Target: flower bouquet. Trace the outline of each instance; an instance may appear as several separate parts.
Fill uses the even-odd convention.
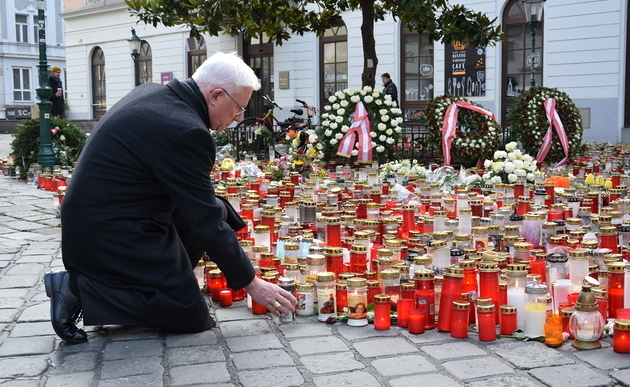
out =
[[[268,169],[272,174],[274,180],[280,181],[284,177],[290,176],[291,172],[298,172],[303,178],[307,178],[314,173],[316,174],[320,172],[318,153],[316,149],[313,147],[305,151],[293,149],[286,155],[269,162]]]
[[[520,179],[524,179],[530,183],[534,183],[535,175],[537,168],[536,163],[531,155],[525,154],[519,149],[516,142],[511,142],[505,145],[505,151],[500,150],[494,152],[493,159],[488,159],[484,161],[485,172],[482,178],[487,182],[494,184],[502,183],[509,184],[513,184]]]

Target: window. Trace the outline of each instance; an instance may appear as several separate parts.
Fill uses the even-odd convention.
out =
[[[266,34],[262,33],[259,38],[252,38],[244,40],[244,51],[246,56],[245,60],[254,71],[261,84],[261,88],[256,93],[256,97],[250,99],[246,116],[251,116],[262,117],[266,112],[266,102],[262,97],[267,95],[274,101],[274,45],[270,42]]]
[[[401,84],[399,99],[404,115],[405,121],[410,121],[419,120],[417,113],[426,109],[428,101],[434,97],[434,47],[432,43],[429,43],[428,34],[420,34],[409,30],[403,26],[402,33],[402,71],[403,77]]]
[[[321,83],[323,87],[321,106],[324,106],[329,96],[333,95],[337,91],[348,88],[348,56],[347,33],[348,32],[344,24],[327,29],[321,39],[320,72]]]
[[[140,84],[152,83],[152,53],[151,48],[148,42],[142,41],[140,49],[140,54],[138,58],[139,74],[139,80]]]
[[[27,43],[29,42],[28,37],[28,30],[29,28],[27,15],[15,15],[16,29],[16,42]]]
[[[34,30],[33,39],[33,43],[38,44],[39,38],[39,20],[38,15],[34,15],[33,18],[33,24]]]
[[[31,100],[30,70],[31,69],[25,68],[13,68],[13,100],[23,102],[30,102]]]
[[[92,95],[92,102],[93,118],[97,119],[102,117],[106,111],[106,85],[105,62],[104,53],[100,47],[96,47],[92,53],[91,62]]]
[[[188,57],[188,77],[191,77],[192,75],[202,63],[206,60],[207,56],[207,51],[205,41],[202,36],[200,39],[192,38],[187,39]]]
[[[503,22],[504,30],[508,39],[502,43],[503,55],[502,68],[503,72],[502,83],[502,124],[507,125],[507,116],[516,99],[531,83],[531,68],[527,61],[531,54],[531,33],[525,17],[521,0],[510,0],[503,15]],[[536,33],[536,50],[540,59],[535,72],[536,85],[542,85],[542,78],[543,60],[542,53],[544,37],[543,33],[544,13],[543,18],[538,25]]]

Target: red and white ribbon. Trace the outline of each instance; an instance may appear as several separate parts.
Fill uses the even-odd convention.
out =
[[[554,98],[549,98],[544,101],[545,114],[546,113],[549,124],[549,128],[543,139],[543,142],[536,158],[537,163],[541,164],[546,157],[551,147],[553,132],[553,128],[555,127],[557,133],[565,155],[564,159],[557,163],[555,167],[561,166],[567,162],[569,154],[569,149],[568,138],[556,108],[556,102]]]
[[[358,152],[357,161],[362,162],[370,162],[372,159],[372,140],[370,134],[370,123],[368,117],[368,113],[362,102],[357,102],[353,118],[353,123],[349,130],[341,140],[338,149],[337,154],[344,157],[351,157],[355,142],[355,132],[358,137]]]
[[[455,136],[456,128],[458,117],[458,111],[460,107],[472,110],[491,117],[495,122],[496,120],[494,114],[488,110],[464,101],[457,101],[449,105],[445,114],[442,129],[442,147],[444,158],[444,164],[450,165],[451,159],[450,151],[452,142]]]

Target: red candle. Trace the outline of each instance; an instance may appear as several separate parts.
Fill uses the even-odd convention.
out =
[[[470,306],[470,302],[463,300],[454,300],[451,307],[452,311],[450,318],[450,333],[452,337],[459,338],[464,338],[468,337],[469,314]],[[448,308],[445,304],[441,304],[444,306],[440,310],[446,309]]]
[[[610,249],[612,254],[619,254],[618,242],[618,238],[617,227],[613,226],[607,227],[600,227],[599,231],[600,243],[600,248],[605,248]]]
[[[367,280],[368,294],[368,304],[374,303],[375,296],[381,293],[381,288],[380,284],[378,280]]]
[[[254,300],[252,300],[252,313],[255,314],[264,314],[267,312],[267,308]]]
[[[575,309],[573,308],[565,308],[561,310],[560,315],[562,319],[562,326],[563,332],[568,334],[568,337],[572,339],[574,338],[569,328],[569,321],[572,315],[575,311]]]
[[[408,329],[410,334],[421,334],[425,332],[425,320],[424,313],[420,310],[414,309],[409,312],[409,316]]]
[[[403,238],[408,238],[410,231],[415,231],[416,229],[415,214],[415,210],[416,206],[412,205],[405,205],[401,208],[403,208],[403,219],[402,230]]]
[[[232,300],[235,301],[240,301],[246,298],[246,292],[244,288],[242,288],[240,289],[232,292]]]
[[[352,245],[350,253],[350,271],[353,273],[364,273],[367,269],[367,246],[363,245]]]
[[[415,308],[423,313],[425,320],[424,329],[433,329],[436,327],[435,316],[435,302],[434,279],[434,271],[426,269],[416,270],[414,274],[414,279],[416,291],[415,293],[414,300]]]
[[[391,324],[390,311],[390,296],[385,294],[380,294],[375,296],[374,303],[374,328],[377,330],[386,330],[390,329]]]
[[[227,307],[232,305],[233,298],[232,297],[232,290],[228,288],[225,288],[220,290],[220,305],[223,307]]]
[[[212,301],[219,302],[220,300],[220,293],[221,289],[225,288],[224,279],[223,273],[220,270],[216,269],[208,272],[209,285],[209,289]]]
[[[613,262],[608,265],[608,288],[609,318],[617,318],[616,310],[624,307],[624,270],[625,264],[622,262]]]
[[[337,313],[344,313],[344,308],[345,310],[348,306],[347,291],[347,287],[346,283],[338,283],[334,286],[336,286],[336,309]]]
[[[413,299],[405,299],[403,298],[398,300],[397,306],[398,324],[399,327],[408,327],[409,317],[409,312],[413,306]]]
[[[463,269],[453,266],[444,268],[443,276],[444,276],[440,301],[440,305],[444,306],[439,309],[437,329],[443,331],[449,332],[451,319],[452,310],[451,306],[453,302],[461,297],[461,293],[463,277]]]
[[[415,298],[415,284],[411,282],[408,282],[401,284],[401,299],[409,299],[413,301]]]
[[[495,314],[494,305],[478,305],[477,308],[477,323],[480,341],[492,341],[496,340],[496,326],[494,314]]]
[[[614,327],[613,348],[614,352],[621,353],[630,353],[630,320],[624,319],[616,319],[614,322]]]
[[[342,247],[341,234],[341,225],[339,217],[329,217],[327,221],[326,234],[326,245],[334,247]]]
[[[518,200],[518,204],[516,212],[517,215],[524,215],[529,212],[530,205],[531,199],[525,196],[521,196]]]
[[[479,266],[479,297],[491,299],[493,304],[497,305],[501,303],[500,295],[499,276],[499,267],[494,263],[481,262]],[[495,312],[495,323],[500,323],[500,314]]]
[[[340,247],[326,247],[325,251],[326,261],[326,271],[335,273],[336,277],[340,274],[344,272],[343,255],[343,249]]]
[[[500,322],[500,335],[512,335],[517,328],[517,307],[512,305],[502,305],[500,308],[501,321]]]

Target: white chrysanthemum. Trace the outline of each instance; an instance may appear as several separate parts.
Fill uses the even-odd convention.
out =
[[[379,139],[379,141],[383,142],[388,138],[384,135],[380,135],[378,139]]]
[[[341,133],[337,133],[336,132],[335,137],[337,140],[341,140],[343,138],[343,134]]]
[[[331,95],[328,99],[328,101],[331,103],[335,103],[333,102],[337,101],[337,97],[333,95]]]
[[[506,173],[510,174],[510,173],[514,172],[515,168],[514,163],[510,162],[506,162],[503,167],[503,169]]]
[[[340,103],[341,107],[345,107],[344,108],[348,106],[349,104],[347,100],[342,100]]]
[[[324,135],[327,137],[333,136],[331,135],[333,134],[332,130],[328,129],[324,132]]]
[[[524,168],[524,164],[522,160],[517,160],[519,159],[515,160],[514,159],[513,163],[516,169],[522,169]]]
[[[343,116],[345,113],[345,109],[341,108],[340,108],[336,111],[337,115]]]
[[[502,171],[504,162],[493,162],[491,167],[494,172],[498,172]]]
[[[379,123],[377,126],[377,127],[379,131],[383,131],[386,130],[387,126],[383,123]]]
[[[390,136],[393,134],[393,130],[390,128],[391,129],[387,129],[386,132],[387,135]]]
[[[376,138],[377,137],[377,133],[374,131],[370,131],[370,135],[372,138]]]
[[[347,133],[348,132],[350,128],[346,125],[344,125],[341,128],[341,130],[343,133]]]
[[[330,144],[332,145],[336,145],[338,142],[338,140],[333,138],[333,139],[330,140]]]
[[[332,122],[330,125],[330,128],[333,129],[333,130],[338,128],[338,124],[336,122]]]
[[[381,153],[385,151],[385,147],[381,145],[380,145],[376,147],[376,151],[379,153]]]
[[[372,103],[374,99],[372,96],[368,95],[364,97],[364,101],[369,104],[370,103]]]
[[[518,177],[516,174],[508,174],[508,182],[513,183],[517,181]]]
[[[342,123],[344,119],[345,118],[341,116],[337,116],[335,119],[336,122],[338,123]]]
[[[354,95],[349,99],[354,103],[358,103],[360,100],[360,96],[356,95]]]
[[[386,122],[389,120],[389,116],[387,115],[382,115],[381,117],[381,121]]]

